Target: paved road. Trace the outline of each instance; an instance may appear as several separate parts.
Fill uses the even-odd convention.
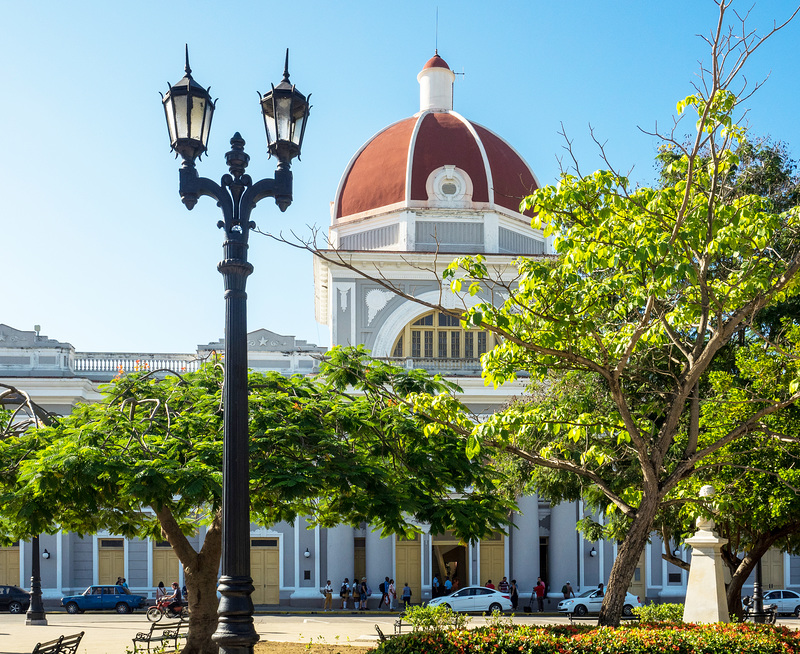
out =
[[[105,613],[88,613],[80,615],[70,615],[60,611],[47,614],[48,626],[25,626],[25,616],[0,613],[0,654],[29,654],[37,643],[54,639],[61,635],[86,631],[77,654],[123,654],[132,647],[132,639],[137,632],[148,630],[150,624],[143,613],[124,615]],[[262,640],[304,642],[350,643],[364,645],[375,644],[377,638],[374,626],[378,624],[385,632],[391,632],[396,615],[385,613],[317,613],[256,615],[254,619],[256,629]],[[514,622],[521,624],[552,624],[569,622],[566,617],[553,615],[523,615],[513,617]],[[790,618],[779,620],[779,624],[794,627],[800,626],[800,621]],[[472,616],[471,626],[484,624],[484,618]]]

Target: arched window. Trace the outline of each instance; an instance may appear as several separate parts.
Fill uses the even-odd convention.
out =
[[[476,359],[496,345],[494,334],[478,329],[462,329],[460,318],[436,311],[432,311],[423,315],[406,326],[395,342],[391,355],[396,358],[431,359]]]

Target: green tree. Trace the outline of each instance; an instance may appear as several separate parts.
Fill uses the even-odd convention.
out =
[[[129,537],[167,538],[185,569],[191,612],[189,637],[184,652],[212,652],[217,649],[209,639],[216,626],[216,582],[221,550],[222,367],[208,363],[195,373],[158,378],[154,372],[124,376],[104,388],[101,403],[80,405],[53,426],[31,430],[0,443],[0,467],[12,472],[0,479],[0,533],[9,540],[62,529],[84,534],[104,529]],[[484,459],[469,461],[465,454],[465,437],[450,431],[431,439],[424,436],[424,421],[401,404],[367,392],[349,395],[340,383],[346,376],[336,365],[342,354],[335,350],[326,366],[330,380],[251,373],[249,381],[251,425],[251,510],[253,521],[265,525],[303,515],[320,525],[369,523],[387,533],[410,533],[420,521],[439,531],[452,529],[465,540],[505,527],[511,503],[497,494],[495,477]],[[441,380],[384,365],[374,373],[401,395],[414,391],[448,392],[456,389]],[[202,524],[208,528],[201,548],[196,552],[189,539]]]
[[[696,498],[699,485],[709,482],[718,489],[715,516],[718,531],[730,541],[721,550],[731,576],[727,589],[729,610],[733,614],[742,615],[741,592],[743,583],[763,554],[773,546],[789,552],[797,551],[800,526],[798,496],[786,473],[794,467],[798,452],[790,443],[768,444],[754,448],[747,438],[740,443],[727,447],[704,463],[696,478],[683,483],[678,495]],[[728,413],[715,410],[723,400],[724,389],[739,386],[728,381],[728,377],[753,376],[753,360],[760,361],[761,349],[753,346],[752,332],[757,332],[780,348],[792,339],[800,316],[798,297],[788,297],[766,307],[721,350],[700,385],[701,404],[712,395],[716,401],[703,405],[701,419],[704,426],[717,422]],[[719,181],[727,199],[755,195],[764,197],[771,212],[785,211],[797,206],[800,199],[800,181],[786,144],[766,138],[749,138],[738,146],[738,161]],[[669,543],[673,532],[678,539],[693,532],[696,514],[691,505],[683,507],[675,497],[659,520],[665,540],[664,558],[684,568],[689,565],[671,555]],[[679,181],[671,173],[670,164],[680,157],[674,148],[667,146],[658,155],[659,176],[662,186]],[[772,246],[779,257],[791,257],[796,244],[790,239],[776,241]],[[705,150],[700,157],[701,162],[708,164],[712,155]],[[765,378],[764,369],[759,363],[755,375]],[[791,433],[797,430],[781,425],[780,432]],[[744,383],[756,383],[753,378]]]
[[[539,482],[555,494],[580,496],[605,510],[621,539],[599,618],[601,625],[618,625],[626,589],[660,510],[669,505],[677,488],[707,460],[746,437],[756,446],[775,442],[772,417],[794,406],[799,397],[798,344],[791,338],[782,347],[751,327],[764,310],[796,297],[800,257],[796,246],[800,218],[797,210],[779,211],[765,197],[732,191],[725,185],[746,154],[746,133],[734,120],[741,103],[732,90],[747,59],[781,24],[762,37],[754,31],[724,27],[730,2],[720,1],[718,25],[706,39],[711,49],[710,63],[702,69],[695,93],[678,103],[679,121],[672,133],[660,136],[676,154],[664,168],[667,179],[656,188],[639,187],[612,168],[587,175],[563,173],[557,186],[542,187],[525,200],[522,208],[535,211],[534,226],[553,236],[557,259],[519,257],[513,281],[484,255],[462,257],[448,266],[443,279],[457,293],[507,299],[500,305],[485,301],[463,312],[464,324],[493,331],[503,343],[482,357],[484,379],[498,386],[525,372],[553,398],[546,402],[517,402],[471,428],[464,419],[465,411],[454,398],[417,396],[416,408],[430,417],[469,432],[468,454],[502,451],[541,472]],[[746,398],[733,420],[714,429],[701,426],[701,385],[716,361],[745,329],[748,342],[779,363],[768,387],[747,376],[735,377],[735,385]],[[696,132],[687,147],[675,136],[681,120],[693,122]],[[360,270],[360,274],[412,301],[417,299],[381,278]],[[317,254],[337,265],[348,266],[343,257],[317,250]],[[419,303],[454,316],[462,313],[435,303]],[[573,402],[562,399],[576,394],[570,384],[587,391]],[[707,401],[727,403],[726,397],[711,395]]]

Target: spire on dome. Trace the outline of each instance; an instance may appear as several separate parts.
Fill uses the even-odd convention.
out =
[[[453,84],[456,76],[450,69],[447,63],[439,56],[437,48],[434,56],[428,60],[417,77],[420,87],[420,111],[453,111]]]

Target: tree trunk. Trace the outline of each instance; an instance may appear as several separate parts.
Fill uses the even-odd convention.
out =
[[[649,496],[645,494],[625,538],[619,547],[618,552],[610,573],[605,595],[597,623],[602,626],[619,626],[624,604],[625,597],[636,567],[653,527],[653,521],[659,505],[659,499],[658,495]]]
[[[218,602],[216,591],[221,554],[221,518],[218,512],[208,529],[200,552],[196,552],[186,538],[169,510],[165,508],[156,512],[165,536],[172,546],[183,566],[188,593],[189,609],[190,613],[187,640],[181,654],[218,654],[219,648],[210,638],[217,628],[217,614]]]
[[[748,553],[742,557],[741,562],[735,567],[730,563],[736,560],[731,557],[724,559],[728,565],[731,576],[731,580],[726,589],[726,597],[729,613],[741,619],[743,615],[742,598],[742,591],[744,583],[754,569],[757,562],[769,549],[775,541],[775,536],[763,537],[755,542]]]

